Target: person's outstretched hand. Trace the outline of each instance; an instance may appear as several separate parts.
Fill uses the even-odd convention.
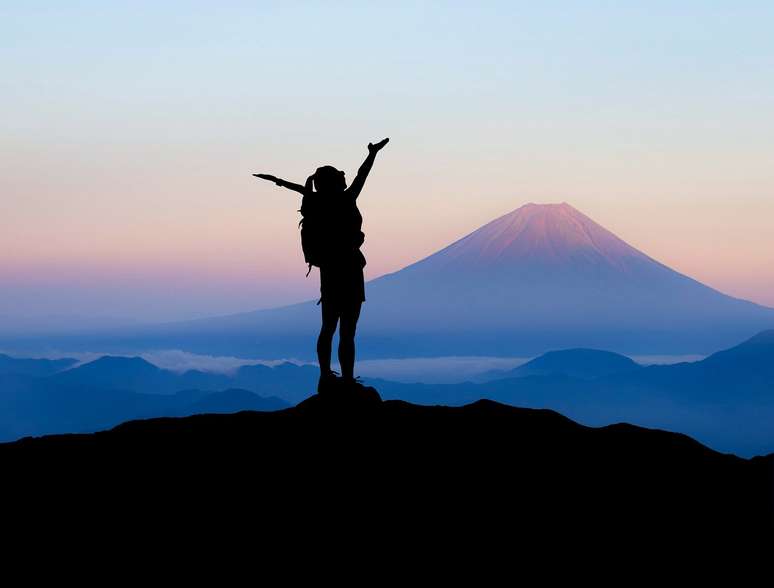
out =
[[[256,177],[274,182],[276,184],[278,184],[278,178],[272,175],[266,174],[251,174]]]
[[[386,138],[381,141],[375,144],[371,143],[368,144],[368,149],[370,153],[376,153],[380,150],[389,142],[389,138]]]

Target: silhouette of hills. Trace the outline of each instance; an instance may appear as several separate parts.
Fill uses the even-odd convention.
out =
[[[457,355],[533,356],[554,349],[579,348],[612,349],[631,354],[710,353],[767,328],[774,328],[774,309],[731,297],[673,270],[639,251],[568,204],[528,204],[494,220],[439,251],[396,272],[369,281],[358,336],[358,357],[404,357]],[[101,338],[74,338],[69,344],[103,348],[172,348],[201,353],[271,357],[310,357],[320,312],[312,301],[285,307],[185,322],[112,331]]]
[[[211,393],[193,392],[199,398],[185,408],[186,414],[223,413],[233,413],[247,410],[258,411],[269,411],[285,409],[289,406],[287,402],[275,397],[262,397],[248,390],[236,389],[230,389]]]
[[[501,379],[486,382],[445,385],[411,384],[377,381],[384,398],[399,398],[423,404],[462,405],[482,397],[513,405],[539,408],[550,407],[586,424],[604,424],[623,421],[688,433],[715,448],[746,455],[768,453],[774,446],[774,394],[774,331],[766,331],[728,350],[721,351],[697,362],[642,367],[592,378],[572,376],[563,371]],[[583,361],[585,350],[569,350],[559,355],[570,366]],[[534,360],[540,365],[555,363],[550,354]]]
[[[122,389],[140,392],[149,391],[159,394],[171,393],[188,388],[199,388],[211,390],[229,387],[231,380],[220,374],[190,370],[181,374],[160,368],[139,357],[122,357],[104,356],[93,361],[54,375],[51,379],[52,384],[61,387],[89,386],[106,389]]]
[[[294,373],[294,378],[286,378],[285,371],[261,366],[252,366],[237,373],[236,377],[192,371],[181,374],[161,369],[140,358],[112,357],[107,356],[71,369],[41,377],[0,373],[0,441],[9,441],[23,436],[56,433],[89,432],[112,426],[131,419],[167,416],[178,416],[207,412],[233,412],[243,410],[277,410],[291,405],[270,392],[260,393],[270,388],[281,392],[287,387],[293,388],[300,377],[316,378],[300,367]],[[293,398],[294,392],[287,392],[286,397]],[[240,383],[250,388],[241,390]],[[259,377],[260,384],[252,385]]]
[[[104,356],[96,360],[54,375],[48,382],[57,387],[70,387],[87,386],[108,389],[119,389],[160,394],[170,394],[186,389],[196,389],[215,391],[230,388],[244,388],[262,394],[277,393],[294,403],[304,399],[307,394],[300,395],[295,391],[302,387],[309,389],[318,376],[318,370],[311,366],[298,366],[287,362],[273,367],[258,364],[241,366],[231,375],[193,370],[180,373],[160,368],[139,357],[122,357]]]
[[[748,460],[718,453],[685,436],[621,423],[595,429],[581,425],[553,411],[516,408],[485,400],[459,407],[421,406],[401,401],[380,401],[375,394],[358,402],[341,402],[314,396],[295,407],[273,412],[250,412],[128,422],[109,431],[86,435],[51,436],[0,445],[0,459],[15,487],[34,481],[14,474],[21,466],[53,477],[66,470],[70,488],[76,494],[99,478],[102,486],[124,490],[127,479],[135,485],[152,484],[173,496],[181,492],[198,496],[197,514],[222,509],[224,501],[238,509],[271,504],[263,517],[274,524],[344,524],[343,516],[367,520],[371,534],[392,526],[423,529],[427,536],[466,542],[504,532],[559,534],[595,532],[614,537],[671,532],[683,537],[696,534],[722,541],[756,541],[772,531],[772,479],[774,455]]]
[[[686,433],[715,449],[748,456],[770,453],[774,447],[774,396],[774,332],[764,332],[734,347],[714,354],[699,362],[642,367],[625,357],[602,351],[575,349],[549,352],[504,375],[488,374],[490,381],[449,384],[409,384],[369,378],[385,399],[400,399],[419,404],[460,406],[484,398],[516,406],[553,409],[587,425],[604,425],[621,421]],[[317,385],[318,368],[287,363],[272,367],[261,365],[244,366],[231,375],[190,371],[181,374],[158,368],[139,358],[103,358],[51,376],[37,377],[0,374],[0,440],[12,440],[25,435],[92,431],[135,418],[218,411],[256,409],[262,401],[233,391],[230,398],[201,400],[207,394],[238,389],[293,405],[307,398]],[[260,405],[265,411],[279,406],[276,402]]]
[[[184,416],[203,412],[216,413],[234,412],[244,410],[275,410],[287,407],[287,403],[275,397],[262,397],[252,392],[235,389],[212,393],[196,390],[163,395],[150,393],[143,394],[122,390],[106,390],[88,387],[73,389],[51,389],[34,382],[25,389],[0,394],[0,440],[7,441],[26,436],[59,433],[89,432],[104,429],[132,419],[168,416]]]
[[[139,357],[120,357],[104,356],[93,361],[55,375],[52,379],[60,384],[73,386],[82,384],[86,384],[97,387],[110,388],[117,387],[132,390],[139,386],[151,385],[164,387],[165,382],[175,377],[173,373],[159,368]]]
[[[64,370],[76,364],[78,360],[70,358],[65,358],[53,360],[43,359],[15,358],[4,354],[0,354],[0,375],[31,376],[47,376]]]
[[[589,349],[572,349],[548,352],[517,367],[510,370],[493,370],[482,374],[475,379],[479,381],[517,377],[557,375],[588,379],[636,370],[641,366],[629,358],[613,352]]]

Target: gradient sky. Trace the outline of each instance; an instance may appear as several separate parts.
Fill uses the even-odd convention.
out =
[[[334,164],[353,176],[370,141],[390,136],[359,201],[365,218],[367,279],[398,269],[526,202],[568,202],[645,253],[724,292],[774,307],[774,3],[737,1],[525,2],[134,2],[17,2],[0,5],[0,317],[36,317],[52,315],[163,320],[251,310],[314,297],[319,285],[315,276],[306,279],[297,231],[298,197],[249,176],[264,171],[300,182],[321,164]]]

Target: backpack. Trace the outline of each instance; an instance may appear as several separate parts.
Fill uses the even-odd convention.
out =
[[[311,271],[313,265],[319,267],[324,257],[324,238],[323,234],[324,226],[324,218],[321,199],[317,193],[308,193],[303,196],[301,207],[299,211],[303,217],[299,222],[301,241],[304,259],[308,266],[307,277]]]
[[[320,267],[328,257],[329,250],[335,238],[341,235],[332,236],[331,231],[338,233],[342,226],[332,223],[331,211],[327,210],[325,204],[325,198],[316,192],[309,192],[303,196],[300,211],[302,218],[299,222],[301,241],[304,259],[308,266],[307,277],[311,271],[312,266]],[[352,220],[352,231],[345,231],[350,235],[344,238],[350,241],[345,244],[357,250],[363,243],[366,236],[360,229],[362,218],[354,205]],[[341,241],[336,241],[336,245],[341,245]]]

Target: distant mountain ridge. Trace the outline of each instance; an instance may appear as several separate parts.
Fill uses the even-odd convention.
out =
[[[634,370],[642,367],[628,357],[613,352],[589,349],[570,349],[564,350],[550,351],[519,366],[510,370],[497,370],[488,372],[479,376],[475,381],[484,381],[516,377],[537,376],[568,376],[585,379],[590,379]]]
[[[191,370],[182,374],[161,369],[138,357],[107,357],[51,374],[52,366],[73,365],[68,359],[62,364],[30,364],[24,359],[6,358],[7,373],[0,372],[0,442],[13,440],[23,436],[98,431],[131,419],[251,410],[276,410],[289,407],[291,403],[276,396],[293,399],[298,397],[297,390],[308,390],[310,381],[316,379],[316,371],[294,366],[289,372],[286,367],[243,366],[234,377]],[[35,365],[44,375],[27,375],[17,373],[16,363],[21,366]]]
[[[298,383],[305,387],[320,374],[315,367],[307,365],[302,366],[286,363],[271,367],[260,364],[240,366],[232,375],[190,369],[181,373],[161,368],[140,357],[114,356],[107,355],[92,361],[52,375],[49,381],[57,387],[72,387],[85,386],[106,389],[116,389],[157,394],[170,394],[186,389],[198,389],[210,391],[218,391],[230,388],[241,388],[253,390],[261,394],[271,395],[278,393],[295,403],[306,398],[307,393],[300,395],[295,392]]]
[[[0,375],[35,376],[47,376],[64,370],[73,366],[78,363],[78,360],[71,358],[64,358],[52,360],[47,359],[16,358],[4,354],[0,354]]]

